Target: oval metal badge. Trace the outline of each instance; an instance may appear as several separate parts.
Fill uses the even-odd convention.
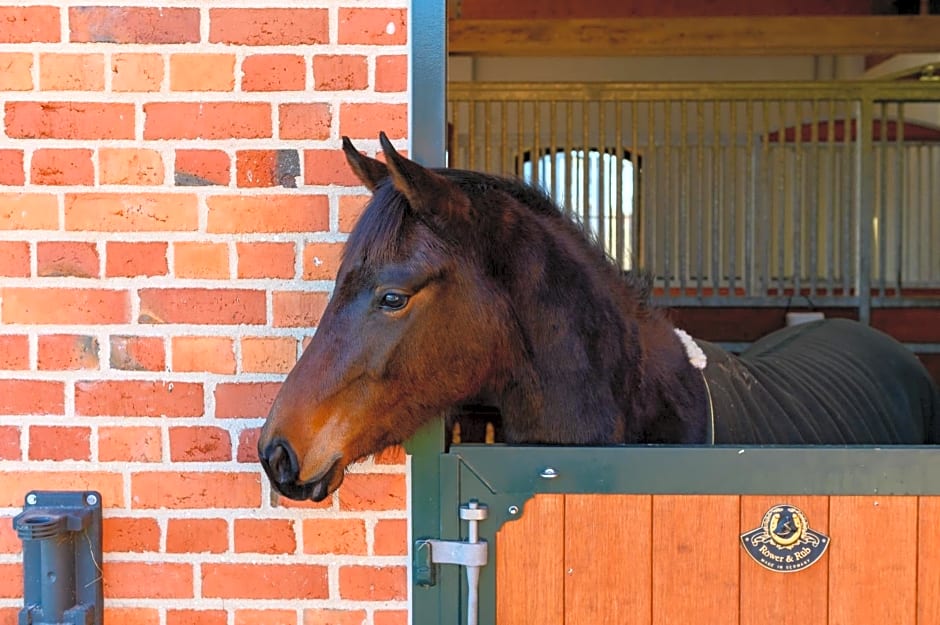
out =
[[[740,535],[744,549],[753,559],[766,568],[778,572],[793,572],[807,568],[818,560],[826,550],[830,539],[825,535],[810,529],[805,514],[795,506],[780,504],[769,509],[763,518],[760,527]]]

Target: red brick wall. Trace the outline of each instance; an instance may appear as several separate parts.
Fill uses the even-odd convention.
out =
[[[85,6],[57,0],[52,5],[0,7],[0,515],[0,624],[13,624],[22,601],[20,545],[9,524],[30,489],[97,489],[103,494],[105,619],[123,625],[305,625],[319,623],[391,625],[407,622],[406,474],[400,449],[357,466],[334,497],[320,505],[296,505],[274,498],[256,463],[255,439],[272,397],[316,325],[331,288],[339,249],[362,204],[364,191],[346,169],[339,147],[341,134],[351,136],[369,152],[378,149],[377,132],[383,128],[401,148],[407,147],[407,3],[403,0],[324,0],[313,5],[258,3],[259,9],[199,0],[160,9],[147,6]]]

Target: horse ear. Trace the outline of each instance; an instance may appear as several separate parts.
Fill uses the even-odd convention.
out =
[[[441,199],[455,197],[451,184],[443,177],[398,153],[384,132],[380,132],[380,143],[387,162],[389,174],[396,189],[404,195],[413,209],[417,211],[427,210],[439,205]]]
[[[343,149],[348,163],[353,171],[359,179],[370,191],[374,191],[380,181],[388,177],[389,173],[388,167],[380,161],[366,156],[357,150],[348,137],[344,136],[342,140]]]

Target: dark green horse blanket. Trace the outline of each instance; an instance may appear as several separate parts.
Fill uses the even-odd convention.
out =
[[[703,373],[712,400],[714,444],[909,444],[940,443],[940,391],[925,368],[908,349],[887,335],[857,322],[839,319],[829,319],[785,328],[762,338],[738,357],[711,343],[696,341],[708,357]]]

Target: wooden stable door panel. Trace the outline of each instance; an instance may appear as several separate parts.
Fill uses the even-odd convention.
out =
[[[600,623],[615,623],[619,625],[650,625],[651,548],[651,497],[647,495],[567,495],[565,505],[565,625],[596,625]]]
[[[917,625],[940,625],[940,497],[920,497],[919,502],[918,522],[919,522],[918,539],[917,618]]]
[[[798,571],[783,573],[769,570],[757,562],[743,549],[739,540],[736,545],[740,561],[740,625],[824,625],[828,619],[828,581],[829,571],[827,554],[807,568]],[[805,515],[810,529],[828,535],[829,498],[825,496],[741,496],[740,534],[758,528],[765,514],[776,505],[785,503],[799,508]]]
[[[521,518],[504,525],[496,535],[497,621],[498,625],[564,624],[564,529],[565,495],[538,495],[525,504]]]
[[[739,496],[685,495],[681,496],[657,495],[652,498],[652,622],[658,624],[701,623],[738,623],[739,567],[738,543],[739,539]]]
[[[918,501],[916,497],[895,496],[877,497],[838,496],[830,498],[829,591],[829,625],[916,625],[918,548]]]

